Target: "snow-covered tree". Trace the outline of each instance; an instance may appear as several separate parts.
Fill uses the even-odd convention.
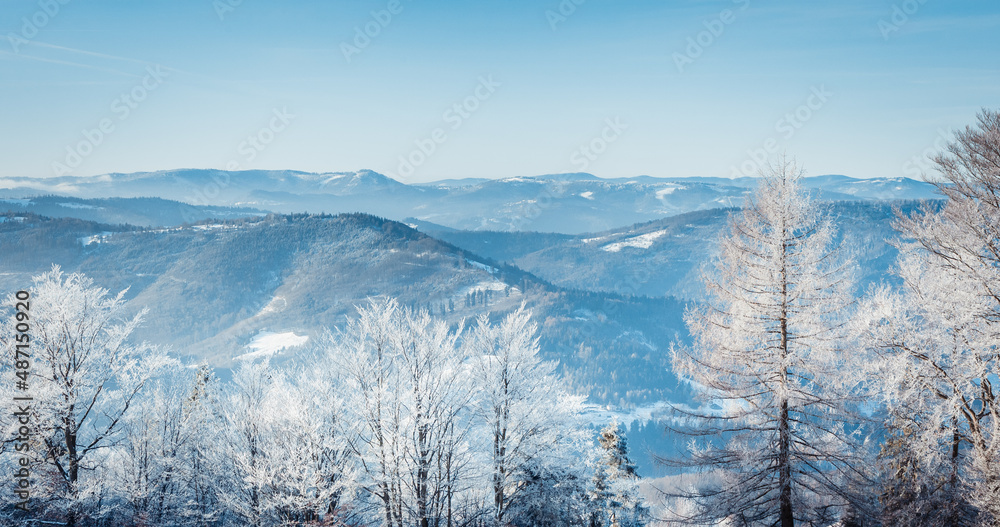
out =
[[[734,214],[719,246],[720,256],[714,273],[704,275],[709,297],[706,305],[688,310],[686,320],[694,341],[691,347],[674,350],[674,369],[698,385],[712,406],[686,415],[698,425],[687,432],[706,438],[705,445],[693,444],[689,458],[680,464],[720,470],[724,477],[719,484],[698,488],[690,495],[702,505],[692,521],[734,521],[740,524],[792,525],[828,517],[848,500],[842,478],[851,470],[848,417],[844,404],[849,399],[838,386],[847,353],[843,331],[847,308],[851,307],[853,282],[849,266],[835,241],[834,228],[799,186],[801,170],[784,158],[762,175],[757,190],[747,198],[743,211]]]
[[[870,354],[861,362],[875,392],[882,394],[893,415],[889,423],[894,442],[887,445],[896,466],[912,467],[889,484],[889,491],[903,487],[953,506],[928,512],[936,516],[947,510],[955,524],[987,524],[1000,518],[1000,425],[995,384],[1000,366],[1000,131],[1000,113],[986,110],[980,114],[978,125],[960,132],[936,162],[941,176],[937,186],[948,199],[941,209],[928,206],[920,213],[899,219],[898,226],[903,235],[897,272],[904,284],[899,292],[884,287],[872,293],[861,313],[858,329]],[[900,438],[905,438],[905,449],[899,449]]]
[[[113,450],[111,468],[114,475],[115,491],[126,504],[118,515],[127,517],[139,524],[173,525],[180,519],[182,511],[184,470],[183,459],[184,450],[190,437],[189,429],[185,426],[182,403],[184,395],[183,384],[155,385],[139,400],[124,423],[124,440]]]
[[[614,421],[602,429],[598,437],[601,454],[596,464],[591,497],[596,506],[594,519],[590,522],[592,526],[625,527],[639,527],[645,524],[648,519],[648,511],[639,494],[639,478],[634,464],[630,458],[624,428]]]
[[[507,513],[513,509],[526,509],[525,502],[537,498],[533,493],[550,475],[565,473],[582,480],[584,476],[567,469],[579,465],[579,456],[586,451],[586,441],[576,420],[584,399],[566,394],[554,372],[554,364],[540,360],[536,325],[531,322],[530,314],[523,306],[496,324],[491,324],[485,316],[480,317],[471,337],[473,381],[477,392],[474,407],[485,450],[489,452],[489,492],[492,498],[492,519],[498,526],[514,520]]]
[[[346,330],[331,339],[330,351],[345,383],[345,393],[353,395],[345,406],[347,413],[344,423],[350,426],[344,432],[361,469],[361,486],[376,502],[376,518],[387,526],[458,525],[466,512],[456,507],[468,502],[468,435],[470,426],[467,411],[471,390],[464,364],[464,355],[458,343],[461,330],[451,332],[443,322],[434,320],[425,312],[414,312],[400,307],[395,300],[379,301],[358,309],[358,317],[350,322]]]
[[[109,449],[122,439],[125,422],[144,395],[144,388],[157,373],[174,362],[151,346],[133,343],[130,338],[146,311],[128,317],[124,291],[114,295],[93,284],[92,280],[79,273],[66,274],[55,265],[50,272],[34,277],[30,300],[32,369],[27,393],[33,397],[32,433],[40,442],[31,453],[35,455],[36,496],[49,517],[60,517],[71,527],[80,524],[87,517],[102,512],[94,504],[111,494],[108,467],[113,458]],[[14,305],[13,295],[8,304]]]
[[[224,440],[225,457],[231,465],[230,481],[226,482],[227,488],[222,494],[224,507],[243,524],[254,527],[263,527],[266,516],[265,494],[272,474],[267,464],[265,442],[271,431],[270,426],[275,408],[269,406],[268,396],[279,372],[272,371],[268,361],[242,363],[236,370],[225,409],[225,436]]]
[[[223,508],[220,502],[225,487],[219,483],[226,481],[226,472],[224,468],[230,465],[221,446],[225,437],[223,403],[220,382],[209,365],[203,363],[197,369],[188,385],[187,395],[182,404],[183,411],[182,418],[185,438],[180,461],[182,467],[177,475],[182,478],[183,491],[179,514],[182,524],[203,527],[216,524],[223,514]]]
[[[304,525],[337,515],[351,479],[346,466],[346,446],[339,434],[340,403],[330,387],[317,383],[303,371],[297,382],[290,382],[287,371],[274,367],[268,360],[242,363],[235,373],[226,410],[226,435],[223,458],[231,464],[230,481],[222,494],[224,506],[243,524],[256,526],[277,525]]]

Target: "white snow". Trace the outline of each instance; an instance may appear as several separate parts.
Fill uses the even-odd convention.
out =
[[[79,209],[98,209],[98,207],[92,205],[77,203],[58,203],[58,205],[66,208]]]
[[[206,231],[210,230],[227,229],[233,229],[237,228],[237,225],[223,224],[204,224],[202,225],[196,225],[192,226],[192,230]]]
[[[672,194],[677,190],[683,190],[687,187],[679,186],[672,186],[666,187],[660,189],[656,191],[656,198],[662,200],[666,196]]]
[[[109,231],[104,231],[99,234],[95,235],[82,237],[78,238],[78,239],[83,246],[88,246],[92,244],[99,244],[103,242],[106,238],[110,237],[113,233]]]
[[[284,309],[288,304],[285,298],[280,296],[275,296],[264,306],[258,314],[258,316],[264,315],[269,313],[278,312]]]
[[[288,348],[304,345],[310,338],[305,335],[297,335],[293,332],[275,333],[266,331],[262,331],[256,335],[246,347],[250,351],[234,358],[234,360],[253,360],[274,355]]]
[[[591,191],[587,191],[580,194],[579,195],[579,196],[589,200],[593,200],[593,192]]]
[[[489,282],[483,281],[469,287],[456,296],[456,298],[463,298],[468,294],[486,290],[503,292],[508,285],[503,282],[496,280]],[[512,286],[511,290],[512,294],[518,291],[518,288]]]
[[[480,262],[475,261],[471,260],[466,260],[468,264],[486,271],[491,274],[496,273],[497,269],[493,267]]]
[[[643,249],[647,249],[651,247],[655,240],[667,234],[667,230],[660,230],[629,238],[623,241],[605,245],[602,249],[607,252],[618,252],[626,247],[630,247]]]
[[[583,239],[582,242],[588,244],[596,241],[600,241],[608,238],[610,236],[600,236],[602,237],[597,237],[593,238]]]
[[[0,199],[0,203],[1,202],[23,206],[32,205],[34,203],[27,199]]]

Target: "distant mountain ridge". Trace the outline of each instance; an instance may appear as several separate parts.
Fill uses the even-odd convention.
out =
[[[687,213],[602,232],[577,235],[532,232],[466,231],[445,228],[431,223],[412,220],[416,228],[471,252],[514,265],[562,287],[657,297],[665,295],[693,301],[702,300],[704,293],[699,274],[717,254],[718,241],[734,209],[713,209]],[[919,209],[923,202],[911,200],[891,201],[840,201],[820,204],[821,210],[833,220],[850,256],[858,265],[861,289],[880,280],[892,278],[889,272],[897,253],[891,242],[900,235],[891,227],[898,213],[910,214]],[[928,201],[933,206],[941,201]]]
[[[756,179],[748,178],[731,179],[707,177],[667,178],[647,177],[603,179],[585,172],[499,179],[454,179],[423,183],[404,183],[370,170],[350,172],[312,173],[287,170],[255,170],[232,172],[217,170],[183,169],[126,174],[40,179],[11,177],[0,181],[0,196],[18,199],[44,195],[66,196],[86,199],[155,197],[203,207],[234,207],[280,213],[329,213],[364,212],[399,221],[410,217],[456,229],[468,230],[533,231],[573,234],[602,231],[690,212],[739,206]],[[904,178],[862,180],[837,175],[804,178],[803,184],[818,199],[828,201],[916,200],[938,198],[933,184]],[[190,217],[191,222],[206,218]]]

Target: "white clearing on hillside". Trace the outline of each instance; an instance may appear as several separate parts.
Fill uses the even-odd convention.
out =
[[[667,230],[660,230],[633,237],[620,242],[612,243],[601,248],[608,252],[618,252],[626,247],[630,247],[644,249],[650,248],[655,240],[667,234]]]
[[[266,304],[256,316],[261,316],[270,313],[278,312],[283,310],[287,307],[288,303],[284,297],[279,296],[275,296]]]
[[[88,246],[92,244],[99,244],[105,241],[109,237],[114,233],[105,231],[101,233],[96,235],[82,237],[78,238],[79,242],[84,246]]]
[[[308,341],[309,337],[304,335],[300,336],[292,332],[277,333],[262,331],[256,335],[246,347],[250,351],[234,358],[234,360],[253,360],[274,355],[285,349],[302,345]]]
[[[687,187],[679,186],[672,186],[668,187],[662,188],[656,191],[656,198],[661,200],[667,195],[673,194],[678,189],[684,190]]]

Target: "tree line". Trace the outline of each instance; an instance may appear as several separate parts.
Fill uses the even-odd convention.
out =
[[[6,521],[82,526],[367,525],[437,527],[509,525],[640,526],[648,517],[637,492],[638,480],[618,424],[609,425],[599,434],[583,419],[583,398],[567,394],[551,363],[540,360],[536,327],[523,307],[492,324],[485,314],[468,327],[453,328],[425,312],[402,307],[394,299],[372,300],[344,329],[329,332],[304,357],[278,366],[266,358],[241,361],[228,382],[220,381],[209,366],[185,366],[154,346],[133,343],[128,337],[149,313],[126,317],[125,293],[111,294],[80,273],[67,274],[57,267],[35,278],[30,293],[30,373],[26,387],[3,382],[1,473],[11,476],[26,468],[29,486],[5,485],[0,510]],[[11,357],[14,343],[3,340]],[[4,379],[15,378],[5,366]]]

